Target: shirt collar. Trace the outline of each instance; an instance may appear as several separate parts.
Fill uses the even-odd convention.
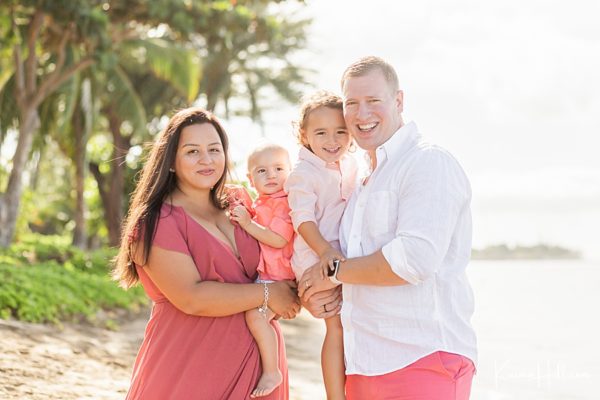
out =
[[[298,155],[298,159],[303,160],[317,167],[335,170],[338,171],[338,166],[333,163],[328,163],[311,151],[306,148],[307,147],[301,146]],[[348,154],[344,154],[340,159],[339,164],[339,169],[342,175],[346,174],[349,167],[348,166]]]
[[[299,159],[304,160],[318,167],[323,168],[330,168],[330,164],[327,163],[305,147],[303,146],[302,145],[299,151]]]
[[[384,143],[376,149],[377,164],[378,166],[387,159],[399,157],[416,144],[420,139],[420,135],[417,127],[415,123],[411,121],[400,128]]]
[[[283,190],[281,190],[277,192],[272,194],[265,194],[259,195],[258,200],[266,201],[266,200],[275,198],[279,198],[287,196],[287,193]]]

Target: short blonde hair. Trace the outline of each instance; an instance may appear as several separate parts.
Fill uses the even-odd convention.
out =
[[[395,69],[388,63],[380,57],[372,56],[368,56],[359,59],[348,66],[342,75],[341,84],[342,89],[347,79],[353,77],[360,77],[366,75],[372,71],[377,69],[383,74],[384,78],[389,85],[391,90],[396,93],[399,89],[399,81]]]
[[[248,155],[247,160],[247,168],[249,172],[252,164],[259,155],[268,152],[280,152],[285,154],[287,162],[291,166],[289,155],[287,149],[280,145],[273,143],[265,143],[257,147]]]

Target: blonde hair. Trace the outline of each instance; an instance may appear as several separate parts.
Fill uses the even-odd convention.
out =
[[[383,59],[375,56],[368,56],[359,59],[346,68],[341,79],[341,85],[342,89],[347,79],[353,77],[360,77],[366,75],[374,70],[378,70],[383,74],[385,81],[389,84],[390,88],[393,92],[397,92],[399,89],[399,81],[396,73],[393,67]]]
[[[247,160],[247,168],[249,172],[252,164],[259,155],[263,153],[272,151],[273,152],[280,152],[284,153],[289,166],[291,166],[289,155],[287,149],[280,145],[273,143],[265,143],[257,147],[248,155]]]

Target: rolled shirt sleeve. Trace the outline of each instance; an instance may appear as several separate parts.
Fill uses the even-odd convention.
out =
[[[396,233],[396,237],[382,247],[382,252],[395,274],[414,285],[419,284],[434,274],[440,267],[444,258],[448,253],[448,249],[459,217],[463,209],[469,205],[470,197],[470,189],[468,181],[461,167],[449,153],[433,146],[422,154],[414,165],[413,173],[408,176],[399,200],[399,208]]]

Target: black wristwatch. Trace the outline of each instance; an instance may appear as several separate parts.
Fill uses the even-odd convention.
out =
[[[338,259],[334,259],[333,262],[333,267],[329,266],[328,267],[328,274],[327,272],[328,277],[334,276],[336,272],[339,267],[340,260]]]
[[[330,266],[328,269],[328,273],[327,274],[329,278],[334,284],[339,285],[343,283],[337,279],[337,275],[339,270],[339,268],[341,261],[338,259],[334,259],[333,262],[333,270]]]

